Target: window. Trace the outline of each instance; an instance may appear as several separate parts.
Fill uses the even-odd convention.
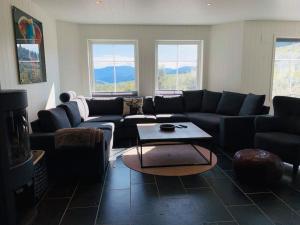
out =
[[[115,95],[119,94],[124,95],[136,94],[137,90],[137,53],[137,46],[136,41],[90,41],[90,73],[92,90],[93,94],[104,95]]]
[[[272,93],[272,97],[279,95],[288,96],[300,97],[300,39],[282,38],[277,38],[275,48],[273,76]]]
[[[202,70],[202,41],[158,41],[156,45],[156,92],[164,94],[175,94],[179,91],[184,90],[192,90],[201,88]]]

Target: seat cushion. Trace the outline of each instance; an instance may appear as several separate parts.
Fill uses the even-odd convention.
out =
[[[218,104],[222,95],[223,94],[219,92],[207,91],[209,90],[204,90],[203,94],[202,103],[202,112],[213,113],[215,113],[217,109]]]
[[[143,114],[145,115],[128,115],[124,117],[124,122],[123,122],[125,126],[136,126],[136,124],[141,123],[155,123],[156,121],[156,117],[153,115],[147,115]]]
[[[181,122],[188,122],[189,120],[185,114],[176,113],[173,113],[169,114],[156,114],[156,121],[159,123],[164,123]]]
[[[105,129],[107,130],[111,130],[113,133],[115,129],[115,127],[114,123],[108,122],[83,122],[81,123],[76,127],[83,128],[97,128],[105,130]]]
[[[299,157],[300,147],[300,135],[278,132],[269,132],[267,133],[256,133],[255,136],[255,147],[258,148],[272,152],[276,154],[282,158],[284,160],[288,162],[292,162],[294,158],[295,158]]]
[[[119,115],[104,115],[100,116],[89,117],[84,121],[87,122],[112,122],[116,124],[117,125],[123,121],[123,116]]]
[[[202,104],[203,90],[197,90],[195,91],[183,91],[184,104],[185,108],[185,112],[200,112],[201,110]]]
[[[243,116],[252,115],[257,115],[262,113],[264,101],[265,101],[265,95],[256,95],[251,93],[247,95],[243,102],[242,106],[240,110],[239,115]]]
[[[87,100],[87,102],[89,109],[89,114],[90,116],[107,115],[121,115],[123,112],[123,100],[121,97],[117,97],[115,98],[103,98],[91,99]]]
[[[184,107],[183,98],[182,96],[170,97],[159,96],[155,96],[154,102],[155,106],[155,112],[156,114],[175,113],[183,113],[184,111]]]
[[[80,122],[81,124],[81,117],[77,102],[73,101],[69,101],[71,102],[67,102],[58,106],[59,107],[65,110],[66,113],[70,122],[72,127],[76,127]]]
[[[207,131],[219,132],[219,127],[222,115],[211,113],[186,113],[187,116],[191,122],[192,122],[201,128]]]
[[[55,108],[47,110],[42,110],[38,112],[38,116],[40,121],[40,127],[43,132],[54,132],[59,129],[66,128],[71,128],[71,125],[67,115],[64,109],[58,107],[56,108]]]
[[[239,93],[231,92],[226,92],[224,91],[221,98],[216,111],[218,114],[229,115],[238,115],[240,111],[242,105],[246,96],[247,95]]]

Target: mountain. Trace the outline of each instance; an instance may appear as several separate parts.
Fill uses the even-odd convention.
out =
[[[107,67],[99,69],[95,69],[94,71],[95,79],[97,83],[113,83],[114,81],[114,76],[113,78],[114,71],[114,67],[110,66],[111,67]],[[130,81],[135,80],[135,69],[134,67],[126,66],[120,66],[116,67],[117,78],[117,82],[119,82]]]
[[[190,73],[192,71],[192,67],[189,66],[186,66],[178,68],[178,73],[180,74],[185,73]],[[176,74],[177,70],[177,69],[171,68],[164,68],[166,69],[161,69],[159,70],[164,70],[165,74],[172,75]]]
[[[108,67],[101,68],[99,69],[95,69],[94,72],[96,83],[113,83],[114,81],[113,75],[114,71],[114,67],[110,66]],[[116,69],[117,76],[117,80],[118,84],[120,82],[131,81],[135,80],[135,68],[130,66],[117,66]],[[186,66],[182,67],[181,66],[178,70],[179,73],[189,73],[192,71],[192,67]],[[176,74],[177,69],[169,68],[164,68],[165,74],[169,75],[173,75]]]

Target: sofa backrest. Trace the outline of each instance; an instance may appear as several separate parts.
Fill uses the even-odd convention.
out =
[[[89,114],[90,116],[105,115],[122,115],[123,113],[123,98],[119,97],[116,97],[112,98],[94,98],[87,100],[87,102],[89,109]]]
[[[183,97],[181,96],[168,97],[160,96],[155,96],[154,100],[155,112],[155,113],[159,114],[174,113],[183,113],[184,111],[184,104]]]
[[[194,90],[192,91],[183,91],[182,96],[183,94],[184,104],[184,111],[187,112],[197,112],[201,111],[202,107],[203,92],[205,91],[201,90]]]
[[[65,110],[59,107],[58,107],[56,108],[55,108],[47,110],[41,110],[38,112],[39,124],[42,132],[54,132],[59,129],[66,128],[71,128],[71,124],[65,111]]]
[[[300,117],[300,98],[289,97],[285,96],[276,96],[273,98],[274,116],[283,117],[289,117],[293,116]]]
[[[71,126],[74,127],[78,126],[81,122],[81,117],[79,109],[77,102],[73,101],[71,101],[60,105],[57,107],[63,108],[66,113],[70,122]]]

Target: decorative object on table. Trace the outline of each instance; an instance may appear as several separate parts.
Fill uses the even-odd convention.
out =
[[[24,208],[29,209],[30,202],[23,203],[21,207],[16,200],[17,191],[19,195],[31,183],[33,172],[32,154],[29,145],[29,127],[28,125],[26,108],[28,104],[27,101],[27,94],[25,90],[0,90],[0,124],[1,128],[0,143],[1,147],[0,152],[0,208],[1,224],[15,225],[18,222],[22,220],[21,213],[25,212]]]
[[[280,180],[283,173],[283,164],[281,160],[278,156],[267,151],[262,150],[258,149],[245,149],[239,151],[235,153],[233,160],[233,164],[235,173],[237,177],[240,181],[245,182],[252,184],[256,184],[265,185],[274,183]]]
[[[13,6],[12,9],[16,49],[17,63],[18,64],[19,82],[21,84],[28,84],[33,83],[46,82],[46,77],[45,56],[44,47],[43,32],[42,23],[24,12]]]
[[[123,115],[130,115],[143,114],[143,98],[124,98],[123,101]]]
[[[184,164],[196,163],[196,164],[205,162],[205,159],[199,156],[199,154],[195,151],[191,145],[187,144],[188,145],[178,145],[160,146],[162,145],[154,146],[145,146],[144,149],[147,153],[147,157],[144,157],[145,164],[152,164],[150,165],[159,164],[165,165],[168,164],[173,164],[186,163]],[[155,175],[162,176],[184,176],[203,173],[213,168],[217,164],[217,159],[216,155],[212,152],[211,164],[182,166],[156,167],[142,168],[140,163],[140,159],[135,147],[129,149],[123,154],[122,158],[125,165],[130,168],[137,171],[142,173]],[[206,158],[209,158],[211,151],[205,148],[198,146],[194,147]]]
[[[33,177],[34,197],[34,201],[37,202],[41,199],[43,195],[46,191],[48,187],[48,177],[47,172],[45,155],[45,151],[41,150],[33,150],[32,153],[33,157],[34,173]]]
[[[175,125],[171,124],[161,124],[160,126],[160,130],[163,131],[167,132],[171,132],[175,131]]]

